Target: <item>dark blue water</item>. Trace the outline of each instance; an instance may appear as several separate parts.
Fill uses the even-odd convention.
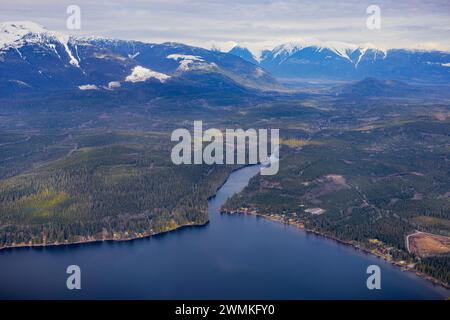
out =
[[[142,299],[359,299],[442,299],[449,295],[448,291],[432,285],[410,273],[404,272],[374,257],[364,254],[353,249],[285,225],[250,216],[219,215],[219,208],[232,194],[243,189],[253,175],[258,174],[258,167],[247,167],[232,174],[227,182],[209,202],[210,223],[202,227],[192,227],[149,238],[126,242],[108,242],[49,248],[24,248],[0,251],[0,298],[21,298]],[[73,264],[80,265],[82,290],[67,290],[66,285],[66,267]],[[366,286],[366,267],[375,263],[381,267],[381,290],[368,290]]]

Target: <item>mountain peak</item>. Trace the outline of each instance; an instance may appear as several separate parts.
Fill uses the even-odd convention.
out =
[[[4,22],[0,23],[0,30],[2,33],[7,31],[12,32],[18,32],[26,34],[27,33],[41,33],[49,31],[43,26],[37,23],[30,21],[7,21],[9,22]]]
[[[8,22],[0,23],[0,51],[10,49],[8,48],[13,48],[17,50],[26,44],[37,44],[48,47],[52,50],[55,50],[54,46],[56,42],[63,47],[69,58],[69,63],[75,67],[79,67],[79,63],[69,47],[70,36],[59,32],[49,31],[44,27],[36,23],[28,21],[20,21],[16,22]]]
[[[278,46],[273,49],[272,53],[274,57],[281,56],[288,57],[297,52],[306,48],[316,48],[319,52],[326,49],[331,51],[337,55],[352,62],[350,55],[354,52],[358,50],[363,53],[369,49],[374,50],[379,50],[384,52],[384,50],[376,47],[372,44],[368,43],[368,44],[359,45],[338,41],[327,41],[323,42],[313,38],[309,39],[302,39],[298,41],[285,43]]]
[[[41,34],[46,33],[49,31],[42,26],[36,23],[29,21],[12,21],[10,22],[6,22],[0,23],[0,49],[12,45],[20,40],[28,34]]]
[[[240,45],[235,45],[232,49],[227,52],[229,53],[238,56],[252,63],[257,64],[258,64],[258,60],[254,54],[247,48],[239,46]]]

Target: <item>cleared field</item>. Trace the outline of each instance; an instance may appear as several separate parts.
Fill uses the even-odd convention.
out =
[[[421,257],[427,257],[435,255],[445,254],[450,253],[450,238],[442,236],[426,233],[418,232],[407,237],[408,247],[409,251],[416,254]]]

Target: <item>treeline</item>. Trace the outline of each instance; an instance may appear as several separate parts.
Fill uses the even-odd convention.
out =
[[[400,220],[392,218],[386,217],[376,220],[372,220],[361,222],[355,222],[350,219],[344,223],[342,221],[336,222],[331,222],[325,217],[313,217],[307,220],[306,226],[311,229],[315,229],[338,238],[348,241],[355,241],[363,243],[370,239],[377,239],[398,249],[406,251],[404,235],[408,233],[412,230],[410,225]]]
[[[449,285],[450,285],[450,256],[440,256],[425,258],[420,261],[416,266],[419,271],[423,272],[443,281]]]

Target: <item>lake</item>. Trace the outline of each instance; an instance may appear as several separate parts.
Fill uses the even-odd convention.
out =
[[[181,299],[442,299],[450,295],[449,291],[433,285],[409,272],[405,272],[377,258],[331,240],[305,232],[294,227],[252,216],[219,214],[219,209],[228,198],[245,187],[251,177],[259,173],[259,166],[252,166],[235,171],[209,202],[210,224],[198,227],[187,227],[171,232],[143,239],[123,242],[101,242],[68,246],[7,249],[0,251],[0,299],[7,299]],[[67,290],[66,285],[66,267],[74,264],[81,267],[81,290]],[[381,290],[368,290],[366,284],[366,268],[374,263],[381,268]]]

